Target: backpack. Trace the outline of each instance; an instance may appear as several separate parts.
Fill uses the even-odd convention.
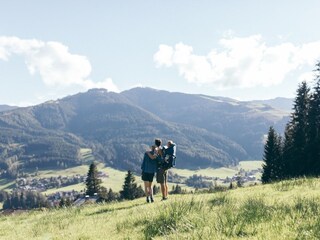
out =
[[[173,143],[170,147],[164,148],[163,149],[164,155],[164,159],[161,167],[165,170],[169,169],[173,167],[175,167],[176,163],[176,145]]]

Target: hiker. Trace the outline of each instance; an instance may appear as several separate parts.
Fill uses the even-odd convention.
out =
[[[151,146],[151,150],[146,152],[143,159],[141,167],[142,171],[142,179],[144,182],[146,198],[147,203],[148,202],[154,202],[153,195],[153,191],[152,184],[154,176],[157,171],[158,167],[157,161],[156,160],[151,158],[150,156],[154,156],[157,155],[158,150],[156,146],[152,145],[154,146]]]
[[[157,181],[160,185],[162,196],[162,201],[163,201],[168,199],[168,186],[167,182],[168,178],[168,169],[174,166],[175,154],[175,145],[172,140],[167,141],[167,146],[162,148],[161,152],[162,160],[161,164],[158,167],[156,178]]]

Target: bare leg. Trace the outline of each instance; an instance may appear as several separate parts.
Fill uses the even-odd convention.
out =
[[[148,188],[149,186],[149,182],[145,181],[144,180],[145,193],[148,198],[149,194],[149,190]]]
[[[165,183],[161,183],[160,186],[163,200],[166,196],[166,188]]]
[[[168,196],[168,186],[166,181],[164,184],[164,193],[166,199]]]
[[[149,194],[151,202],[155,201],[153,199],[153,193],[152,182],[149,182]]]

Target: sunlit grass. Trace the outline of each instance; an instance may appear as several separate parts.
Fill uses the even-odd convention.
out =
[[[247,171],[253,170],[255,169],[262,168],[263,161],[259,160],[254,160],[256,161],[240,161],[238,167],[239,170],[241,168]]]
[[[171,169],[172,172],[184,177],[189,177],[195,175],[200,175],[208,177],[215,177],[222,178],[231,177],[237,173],[239,171],[235,169],[225,168],[218,168],[216,169],[210,168],[195,170],[181,169],[173,168],[175,169]]]
[[[317,239],[320,235],[320,179],[303,178],[270,185],[261,185],[210,194],[171,195],[167,201],[161,202],[159,194],[153,204],[146,204],[144,198],[132,201],[87,206],[78,208],[71,208],[55,210],[35,211],[15,216],[0,216],[0,239],[146,239],[300,239]]]
[[[15,181],[14,180],[0,179],[0,190],[12,189],[15,185]]]
[[[95,160],[95,159],[92,153],[92,149],[88,148],[81,148],[80,151],[81,160],[84,162],[91,162]]]

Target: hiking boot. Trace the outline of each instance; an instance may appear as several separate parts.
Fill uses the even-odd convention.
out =
[[[169,197],[163,197],[161,201],[166,201],[168,198]]]
[[[149,203],[150,203],[150,198],[148,197],[150,196],[146,197],[146,202]]]
[[[154,201],[153,197],[150,197],[150,198],[151,203],[155,202]]]

